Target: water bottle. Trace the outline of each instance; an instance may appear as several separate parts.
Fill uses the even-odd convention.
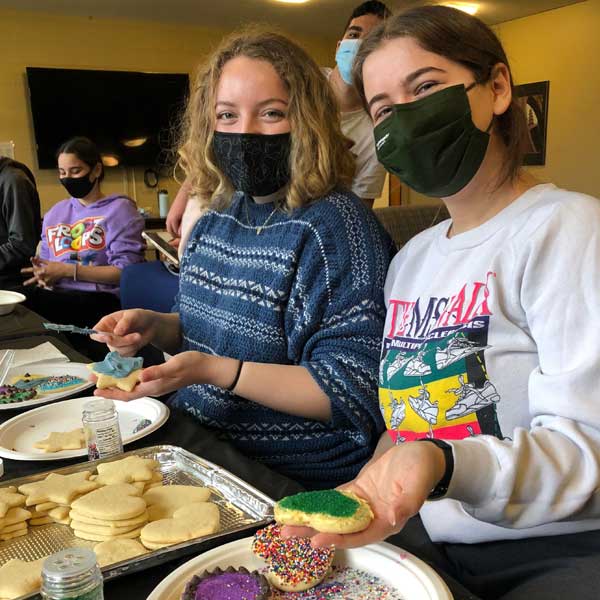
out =
[[[158,191],[159,215],[162,218],[166,218],[169,210],[169,199],[168,192],[165,188]]]

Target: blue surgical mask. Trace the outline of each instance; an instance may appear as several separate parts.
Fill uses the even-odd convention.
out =
[[[358,39],[347,39],[341,41],[336,52],[336,61],[338,69],[343,80],[347,85],[352,85],[352,69],[354,61],[362,40]]]

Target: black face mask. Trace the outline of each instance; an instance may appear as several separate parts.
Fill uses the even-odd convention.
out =
[[[95,185],[97,180],[91,181],[89,179],[89,173],[81,177],[66,177],[58,179],[70,195],[74,198],[80,199],[86,197],[91,192]]]
[[[272,135],[227,133],[214,131],[213,150],[217,165],[232,184],[236,190],[242,191],[252,196],[267,196],[284,187],[290,181],[289,160],[291,141],[290,133]]]

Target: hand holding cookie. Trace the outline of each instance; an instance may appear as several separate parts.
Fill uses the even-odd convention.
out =
[[[313,547],[322,547],[333,545],[339,548],[347,548],[358,547],[383,540],[401,530],[409,518],[417,514],[431,491],[444,473],[444,461],[443,452],[433,444],[408,442],[392,448],[364,468],[355,480],[343,486],[340,491],[349,492],[366,501],[372,509],[373,519],[364,530],[346,534],[319,532],[314,527],[285,526],[282,531],[283,537],[310,536]]]
[[[161,365],[153,366],[142,370],[139,375],[139,383],[129,391],[125,391],[113,388],[98,390],[94,394],[107,398],[126,401],[146,396],[159,396],[170,393],[194,383],[202,383],[202,377],[204,361],[209,359],[208,355],[199,352],[189,351],[177,354]]]

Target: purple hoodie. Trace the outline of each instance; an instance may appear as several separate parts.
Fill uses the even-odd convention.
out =
[[[137,211],[134,202],[126,196],[115,194],[106,197],[88,206],[82,205],[80,201],[74,198],[69,198],[58,203],[47,212],[43,220],[40,257],[47,260],[74,263],[86,266],[114,266],[121,269],[130,264],[144,261],[144,247],[141,236],[144,226],[144,220]],[[91,291],[105,291],[117,294],[120,286],[62,279],[54,287],[66,290]]]

